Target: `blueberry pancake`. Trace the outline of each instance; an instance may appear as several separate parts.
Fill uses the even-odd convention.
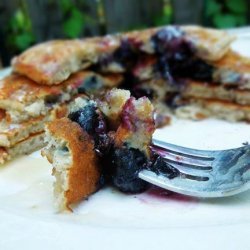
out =
[[[173,113],[182,118],[200,119],[215,117],[235,121],[250,121],[250,105],[249,84],[250,60],[234,52],[230,47],[235,37],[225,32],[193,26],[167,26],[163,27],[86,39],[53,41],[34,46],[14,59],[12,63],[14,73],[0,82],[0,116],[2,128],[0,135],[0,163],[16,154],[28,152],[32,146],[36,148],[44,135],[43,127],[45,122],[50,121],[46,127],[46,146],[42,153],[53,166],[53,174],[55,178],[54,192],[56,199],[56,205],[59,211],[71,210],[73,204],[88,197],[105,184],[110,184],[124,193],[136,193],[144,191],[150,186],[137,177],[142,169],[152,169],[157,173],[162,172],[172,179],[180,173],[163,161],[161,157],[150,151],[151,138],[156,126],[163,126],[169,123],[168,113]],[[51,119],[47,117],[62,104],[66,107]],[[22,147],[27,145],[27,150],[23,152]],[[53,119],[67,115],[67,118]],[[83,93],[87,95],[77,96]]]
[[[150,157],[149,147],[155,127],[153,117],[153,107],[149,100],[145,97],[137,100],[130,96],[129,92],[124,90],[113,89],[100,101],[96,101],[84,98],[77,98],[71,106],[71,111],[68,117],[53,121],[47,125],[46,130],[48,144],[42,152],[53,165],[53,174],[56,178],[54,189],[56,198],[56,205],[59,211],[69,209],[71,204],[87,197],[98,189],[105,183],[111,183],[121,191],[130,193],[139,192],[146,189],[148,185],[137,177],[138,171],[144,167],[146,168]],[[101,107],[107,97],[111,98],[114,105],[114,111],[111,105],[110,107],[111,112],[107,113],[107,106],[103,110]],[[112,114],[116,114],[120,124],[112,124]],[[120,103],[120,98],[115,98],[123,96],[123,101]],[[70,199],[72,193],[75,199]],[[106,105],[110,104],[109,98]],[[115,100],[119,102],[115,106]],[[129,170],[125,176],[126,169]]]
[[[0,81],[0,108],[6,110],[6,114],[11,122],[17,122],[24,121],[30,118],[48,114],[48,112],[60,104],[65,103],[71,100],[73,96],[83,92],[93,94],[117,86],[122,80],[122,76],[118,75],[108,75],[103,77],[93,72],[87,71],[81,71],[74,74],[68,79],[59,85],[53,86],[40,85],[24,76],[13,74],[1,80]]]
[[[32,47],[13,60],[12,65],[14,71],[30,78],[38,83],[50,85],[54,84],[58,84],[65,80],[72,74],[80,70],[85,69],[90,66],[94,66],[102,71],[109,72],[124,72],[135,63],[138,57],[145,54],[157,54],[164,58],[169,57],[174,60],[173,55],[179,53],[182,57],[182,61],[191,57],[204,63],[208,61],[216,61],[223,57],[227,52],[234,37],[222,31],[191,26],[181,27],[167,26],[164,27],[108,36],[78,40],[52,41]]]

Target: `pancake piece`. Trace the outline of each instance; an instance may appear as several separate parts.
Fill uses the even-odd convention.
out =
[[[44,127],[46,122],[50,121],[50,116],[42,116],[40,117],[31,119],[31,120],[18,124],[7,124],[2,123],[0,126],[0,146],[5,147],[11,147],[15,145],[17,143],[21,141],[26,139],[32,134],[43,132],[44,132]]]
[[[194,61],[190,66],[188,62],[181,64],[172,65],[166,61],[161,62],[156,56],[149,56],[140,58],[137,62],[133,68],[132,72],[133,76],[140,81],[148,80],[154,78],[164,78],[169,81],[175,82],[175,78],[187,78],[199,81],[204,81],[214,83],[219,83],[227,87],[231,87],[241,89],[250,89],[250,59],[239,54],[231,50],[229,50],[220,60],[213,62],[209,61],[200,68]]]
[[[232,102],[236,104],[245,105],[250,105],[250,91],[246,89],[242,89],[231,87],[226,87],[220,84],[213,83],[213,84],[205,82],[201,82],[189,80],[185,80],[184,83],[184,88],[182,88],[180,95],[184,97],[184,98],[191,97],[195,97],[207,99],[216,99],[224,101]]]
[[[116,130],[121,122],[121,115],[122,109],[126,102],[130,97],[130,92],[127,90],[117,89],[115,88],[110,91],[106,93],[103,99],[99,101],[98,105],[100,109],[106,117],[108,121],[110,127],[114,130]]]
[[[204,119],[211,117],[227,120],[232,122],[241,121],[245,121],[250,122],[250,105],[241,105],[230,102],[219,100],[213,99],[191,98],[186,100],[184,105],[179,107],[175,110],[175,114],[180,118],[189,119],[199,120]]]
[[[193,54],[202,60],[207,60],[212,61],[219,60],[227,51],[234,37],[225,32],[193,26],[181,27],[167,26],[159,28],[114,35],[110,35],[103,37],[99,37],[80,40],[67,40],[51,41],[32,47],[13,60],[12,65],[14,71],[30,78],[38,83],[47,85],[58,84],[67,79],[70,75],[91,65],[98,64],[105,72],[123,72],[127,70],[128,64],[134,61],[138,53],[145,53],[150,54],[157,53],[158,47],[155,43],[154,37],[160,32],[167,34],[164,38],[169,47],[176,47],[176,38],[182,40],[183,44],[189,44]]]
[[[11,147],[0,147],[0,164],[4,164],[5,162],[9,161],[18,156],[22,155],[29,154],[45,146],[44,138],[45,134],[46,133],[42,132],[40,133],[32,134],[27,138],[24,140],[20,141]]]
[[[154,119],[153,116],[154,112],[154,108],[148,98],[144,97],[140,98],[137,101],[134,97],[130,97],[123,106],[121,114],[121,120],[120,125],[117,130],[115,136],[115,146],[120,147],[126,145],[126,147],[137,149],[143,152],[146,156],[150,156],[149,150],[149,146],[151,142],[153,133],[155,129]]]
[[[57,118],[65,117],[68,113],[69,112],[69,108],[67,104],[61,104],[61,105],[50,111],[47,115],[29,119],[29,120],[21,122],[22,123],[10,123],[6,117],[3,117],[1,121],[0,122],[0,146],[7,147],[11,147],[18,143],[19,142],[29,138],[31,136],[30,135],[39,133],[44,132],[44,128],[46,123]]]
[[[91,43],[86,42],[84,43],[80,40],[58,40],[56,41],[51,41],[47,42],[34,46],[27,50],[19,56],[13,59],[12,63],[14,71],[24,75],[28,77],[38,83],[49,85],[54,84],[58,84],[67,79],[71,74],[76,72],[89,66],[95,60],[94,48]]]
[[[77,123],[73,122],[67,118],[63,118],[58,120],[55,120],[47,125],[46,130],[46,141],[48,144],[42,152],[42,155],[47,157],[48,161],[53,164],[53,174],[56,179],[54,186],[54,190],[56,206],[58,211],[71,210],[70,205],[88,197],[88,196],[96,191],[99,187],[100,171],[97,157],[94,152],[94,142],[90,135],[87,134]]]
[[[229,50],[230,48],[231,43],[236,39],[235,36],[234,36],[230,34],[225,31],[208,28],[205,28],[197,26],[187,25],[189,26],[181,26],[180,29],[187,33],[188,38],[193,42],[194,46],[197,51],[197,56],[207,61],[216,61],[223,57]]]
[[[42,155],[47,157],[48,161],[53,164],[53,174],[56,178],[54,189],[58,211],[70,210],[70,205],[82,199],[86,198],[93,193],[105,183],[112,182],[120,191],[135,193],[144,190],[148,187],[147,183],[137,177],[139,168],[146,167],[150,157],[149,147],[154,130],[153,107],[149,100],[145,97],[137,100],[130,96],[129,91],[114,89],[106,94],[102,101],[88,99],[80,97],[75,99],[71,106],[68,118],[57,119],[47,125],[46,130],[46,140],[48,143],[47,147],[42,151]],[[118,121],[117,127],[108,125],[107,121],[113,116],[114,113],[117,117]],[[123,176],[123,172],[121,168],[125,164],[131,168],[127,179]],[[107,106],[103,109],[111,111],[105,114],[101,111],[105,100]],[[120,182],[121,178],[125,178]]]
[[[108,75],[103,77],[93,72],[87,71],[80,71],[70,76],[70,78],[58,85],[51,86],[41,85],[38,84],[24,76],[13,74],[5,78],[0,81],[0,108],[5,109],[7,114],[10,118],[11,122],[18,122],[26,120],[30,118],[45,115],[52,109],[61,104],[67,102],[72,99],[72,97],[80,93],[84,92],[88,94],[98,94],[106,89],[119,85],[122,80],[122,75]]]
[[[231,50],[229,52],[224,55],[221,59],[213,63],[216,69],[215,70],[213,74],[213,79],[215,82],[219,82],[224,84],[228,86],[237,86],[237,88],[244,89],[250,89],[250,58],[245,57]]]

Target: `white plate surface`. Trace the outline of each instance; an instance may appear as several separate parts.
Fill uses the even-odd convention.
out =
[[[38,151],[28,156],[19,158],[12,162],[0,168],[0,249],[98,249],[102,250],[121,249],[209,249],[250,249],[249,235],[250,231],[250,192],[227,198],[205,200],[181,196],[159,189],[154,188],[145,193],[138,195],[124,195],[111,188],[107,188],[98,192],[87,200],[77,205],[72,214],[55,214],[53,206],[51,167],[46,160],[41,158]],[[250,141],[250,125],[243,123],[232,123],[210,119],[198,122],[174,119],[172,125],[157,131],[154,136],[172,143],[195,148],[206,149],[221,149],[241,146],[243,142]],[[234,47],[250,56],[249,40],[244,38],[236,42]]]

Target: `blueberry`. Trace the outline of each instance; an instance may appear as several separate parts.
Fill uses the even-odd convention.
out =
[[[100,89],[103,85],[102,81],[101,80],[101,79],[94,75],[89,77],[88,77],[85,79],[84,80],[80,87],[78,89],[78,93],[86,93],[88,94],[94,92],[96,90]]]
[[[169,62],[166,56],[159,56],[158,59],[158,61],[156,65],[156,71],[160,72],[161,76],[165,79],[169,81],[168,82],[171,84],[174,83],[173,76],[172,78],[172,73],[170,69]]]
[[[176,76],[186,78],[191,78],[196,80],[207,81],[212,81],[212,76],[214,69],[214,67],[199,59],[192,57],[189,58],[189,59],[181,61],[175,61],[173,60],[169,62],[170,68],[170,70],[174,76]]]
[[[184,34],[179,28],[175,27],[167,27],[160,30],[153,35],[151,39],[152,42],[156,53],[160,54],[164,54],[167,53],[173,56],[174,54],[182,51],[183,50],[189,50],[191,49],[188,42],[184,39]]]
[[[138,50],[135,47],[134,43],[128,39],[123,39],[122,41],[121,39],[121,44],[119,48],[114,52],[113,56],[114,60],[120,63],[127,68],[129,68],[137,59],[138,54]]]
[[[105,133],[100,133],[95,136],[95,151],[99,157],[106,157],[108,156],[110,151],[113,144],[113,138],[109,135]]]
[[[148,87],[139,86],[141,85],[139,84],[137,85],[136,85],[131,89],[131,93],[135,98],[139,98],[145,96],[151,100],[153,100],[155,96],[155,92],[152,88]]]
[[[110,171],[112,184],[121,191],[127,193],[139,193],[145,191],[149,187],[148,183],[138,178],[138,173],[144,168],[146,163],[147,163],[147,159],[145,155],[140,151],[138,149],[128,148],[125,145],[121,148],[114,148],[113,152],[111,156],[112,162]]]
[[[154,172],[154,173],[163,175],[170,179],[177,177],[180,173],[177,169],[173,167],[165,161],[164,160],[162,157],[158,155],[154,155],[153,158],[152,164],[150,165],[148,165],[148,169]]]
[[[185,33],[181,31],[178,28],[170,27],[159,30],[152,38],[152,41],[154,45],[155,51],[158,56],[158,60],[156,68],[161,74],[163,78],[167,79],[171,83],[176,83],[173,79],[177,77],[190,78],[197,80],[207,81],[211,81],[214,68],[210,65],[199,59],[195,55],[195,51],[191,42],[188,41],[185,37]]]
[[[214,69],[214,67],[208,64],[201,60],[197,60],[199,59],[193,61],[190,68],[193,70],[191,71],[190,71],[194,79],[199,80],[208,81],[212,81],[212,77]]]
[[[96,107],[94,105],[90,104],[88,105],[87,105],[83,108],[75,112],[69,114],[69,119],[71,119],[73,121],[78,123],[88,134],[93,135],[95,134],[95,130],[99,122],[98,119],[98,115],[96,111]]]
[[[101,157],[109,152],[111,146],[113,142],[112,138],[107,134],[107,130],[106,121],[103,115],[98,108],[96,108],[94,104],[89,104],[84,107],[76,112],[70,113],[68,117],[73,121],[78,123],[87,133],[93,137],[95,145],[95,150],[97,154]]]

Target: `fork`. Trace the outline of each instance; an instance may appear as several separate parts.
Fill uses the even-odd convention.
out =
[[[212,151],[192,149],[175,145],[158,140],[153,139],[151,150],[161,156],[168,165],[175,168],[179,173],[177,177],[169,178],[163,173],[156,173],[147,169],[140,171],[139,178],[162,188],[182,194],[199,197],[205,197],[207,198],[231,196],[250,189],[250,161],[250,145],[246,145],[238,148],[225,150]]]

